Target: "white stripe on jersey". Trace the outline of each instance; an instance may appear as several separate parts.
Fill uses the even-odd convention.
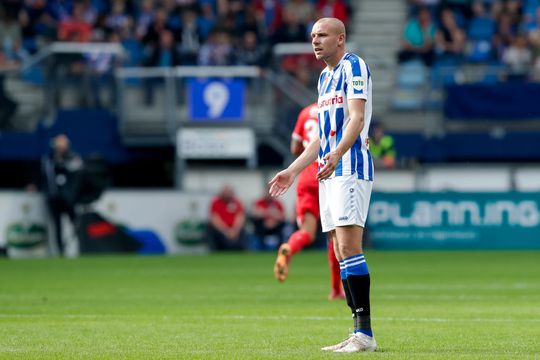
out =
[[[321,143],[319,154],[319,164],[322,164],[322,158],[329,152],[335,150],[341,139],[344,131],[350,120],[347,103],[351,99],[365,99],[364,126],[358,139],[340,160],[333,176],[341,176],[357,174],[359,179],[373,181],[373,165],[367,141],[372,112],[372,84],[370,71],[364,60],[354,54],[346,53],[334,69],[325,68],[320,75],[318,86],[319,96],[318,100],[319,110],[319,128]]]

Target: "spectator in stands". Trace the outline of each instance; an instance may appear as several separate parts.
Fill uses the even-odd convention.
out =
[[[283,24],[274,32],[272,40],[273,44],[279,43],[306,42],[308,33],[306,25],[300,22],[297,14],[293,13],[284,13],[283,18]]]
[[[180,55],[177,51],[175,46],[174,37],[172,32],[168,30],[163,30],[160,34],[160,40],[158,46],[154,48],[150,55],[145,64],[146,66],[155,67],[171,67],[180,65],[181,61],[180,59]]]
[[[21,27],[16,17],[12,17],[7,11],[0,7],[0,50],[4,51],[4,56],[8,59],[18,61],[23,60],[26,54],[22,45],[22,32]]]
[[[255,229],[254,234],[257,240],[258,245],[257,248],[268,249],[277,249],[284,239],[283,235],[283,231],[286,216],[284,207],[281,201],[269,195],[269,188],[267,188],[263,196],[255,201],[252,207],[251,214]]]
[[[0,47],[0,130],[4,130],[8,129],[13,128],[13,124],[11,124],[11,119],[15,113],[17,109],[17,104],[14,100],[10,98],[6,92],[4,85],[5,77],[5,72],[17,70],[19,66],[17,62],[7,59]]]
[[[526,79],[533,63],[533,59],[531,49],[527,45],[527,37],[523,34],[518,34],[512,41],[512,42],[504,51],[502,55],[502,62],[507,66],[507,79],[514,81],[522,81]]]
[[[411,5],[411,15],[413,15],[417,14],[419,9],[422,8],[427,8],[431,12],[432,16],[436,16],[438,13],[439,7],[441,3],[441,0],[408,0]]]
[[[173,67],[181,64],[180,56],[176,49],[172,32],[168,30],[162,30],[160,34],[160,41],[158,46],[153,48],[149,58],[145,61],[145,66],[152,67]],[[162,78],[150,78],[145,78],[145,102],[148,106],[153,103],[154,91],[155,86],[162,83]]]
[[[229,34],[221,30],[213,30],[210,34],[206,43],[202,45],[199,52],[198,63],[199,65],[208,66],[223,66],[232,65],[234,62],[234,56],[231,38]]]
[[[427,67],[432,65],[434,58],[434,43],[436,32],[436,28],[433,23],[431,13],[427,8],[423,7],[419,11],[418,15],[407,22],[403,33],[402,42],[402,49],[398,54],[398,59],[400,63],[409,61],[415,59],[420,59]]]
[[[265,44],[259,44],[258,42],[256,33],[252,31],[248,31],[243,34],[242,39],[240,44],[235,51],[235,57],[237,66],[238,65],[259,66],[263,67],[268,64],[269,57],[269,53],[267,48]]]
[[[137,38],[142,39],[147,34],[148,30],[152,23],[155,15],[154,2],[153,0],[142,0],[140,4],[140,8],[138,14],[136,18],[135,33]]]
[[[471,6],[472,0],[443,0],[442,5],[452,10],[459,18],[458,22],[462,21],[468,21],[472,16],[472,10]]]
[[[492,11],[488,11],[486,3],[482,0],[475,0],[472,6],[473,16],[468,25],[467,35],[469,42],[468,50],[466,51],[467,59],[472,62],[486,62],[491,61],[494,56],[494,52],[492,39],[495,33],[496,23],[494,15],[497,10],[492,7]]]
[[[106,24],[108,28],[112,29],[114,31],[118,31],[123,28],[132,26],[133,20],[127,12],[126,6],[126,2],[117,0],[112,2],[112,8],[111,13],[107,16],[106,20]]]
[[[214,11],[210,3],[201,3],[200,6],[200,15],[198,18],[199,29],[203,41],[206,41],[212,29],[214,28],[217,21]]]
[[[257,14],[257,18],[262,19],[269,34],[272,34],[280,28],[282,24],[283,11],[282,2],[281,0],[256,0],[255,5],[256,10]]]
[[[531,16],[528,20],[526,24],[526,29],[528,37],[529,42],[532,46],[535,57],[540,55],[540,3],[534,12],[534,16]]]
[[[182,14],[182,23],[179,35],[180,44],[179,48],[182,65],[197,65],[198,52],[202,41],[202,37],[197,20],[197,13],[191,9],[186,9]]]
[[[107,89],[109,96],[109,101],[108,106],[112,108],[116,105],[116,83],[113,74],[115,68],[119,66],[119,58],[109,52],[94,51],[82,55],[86,60],[86,65],[89,70],[88,75],[91,89],[85,97],[87,101],[87,103],[96,107],[102,107],[105,105],[101,95],[103,89]],[[120,44],[121,39],[119,34],[115,32],[109,32],[107,38],[102,40],[111,43]]]
[[[513,26],[520,27],[522,21],[522,17],[523,7],[522,9],[523,0],[506,0],[503,4],[503,12],[508,15]]]
[[[246,219],[245,209],[241,201],[235,196],[233,188],[229,185],[225,185],[217,196],[212,200],[210,208],[209,241],[213,250],[244,250],[246,245],[244,230]]]
[[[46,0],[34,0],[36,1],[26,2],[24,7],[19,14],[19,22],[21,26],[23,39],[23,45],[25,49],[31,53],[37,52],[38,48],[38,37],[46,37],[53,33],[54,21],[46,12]]]
[[[85,16],[86,10],[84,3],[76,2],[73,5],[72,14],[61,21],[58,27],[58,40],[63,41],[83,42],[87,42],[91,40],[92,30],[92,24],[89,19]]]
[[[445,8],[441,11],[440,18],[440,25],[436,33],[435,42],[435,46],[438,60],[447,61],[454,63],[459,63],[463,55],[466,38],[465,33],[458,25],[453,12],[449,8]]]
[[[348,15],[350,12],[346,4],[343,0],[318,0],[316,4],[317,14],[318,12],[318,18],[327,17],[334,17],[342,21],[346,26],[348,23]]]
[[[382,168],[391,169],[396,167],[396,152],[394,144],[394,140],[392,136],[385,133],[385,128],[383,124],[379,122],[372,122],[370,130],[371,134],[369,138],[369,147],[373,160],[375,168],[382,169]]]
[[[503,12],[500,15],[497,22],[497,29],[495,34],[493,38],[493,44],[498,58],[500,59],[506,48],[512,44],[519,31],[518,26],[512,22],[512,17],[508,14]]]
[[[147,31],[141,40],[145,48],[145,51],[150,52],[159,44],[161,32],[165,30],[173,31],[173,29],[169,26],[167,22],[168,18],[168,14],[164,8],[160,7],[161,8],[156,9],[153,21],[148,28]]]
[[[307,25],[312,22],[315,16],[315,6],[311,1],[307,0],[289,0],[284,7],[285,14],[289,14],[293,13],[297,15],[300,23]]]

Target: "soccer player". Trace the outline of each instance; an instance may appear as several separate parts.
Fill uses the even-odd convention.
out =
[[[282,282],[288,277],[289,264],[293,256],[302,249],[312,243],[316,237],[319,215],[318,192],[318,182],[316,177],[318,169],[317,162],[314,162],[301,172],[297,186],[296,210],[298,230],[289,237],[288,241],[280,246],[274,267],[275,277]],[[309,143],[318,137],[318,104],[314,103],[304,108],[299,114],[291,139],[291,152],[298,157]],[[331,289],[328,299],[333,300],[345,298],[340,276],[340,267],[335,255],[331,240],[328,245],[328,259],[331,275]]]
[[[318,158],[319,170],[317,177],[319,184],[319,199],[322,228],[334,242],[335,252],[341,267],[341,276],[348,304],[352,311],[354,323],[354,334],[339,344],[322,348],[321,350],[348,353],[362,351],[374,351],[377,347],[371,328],[369,290],[370,292],[370,278],[362,247],[363,230],[367,216],[373,180],[373,164],[368,148],[368,133],[372,111],[372,84],[370,71],[364,60],[354,54],[345,52],[345,41],[346,37],[344,24],[336,18],[322,18],[315,23],[311,31],[312,45],[316,58],[325,62],[326,67],[320,75],[318,83],[318,105],[319,135],[289,167],[276,174],[270,182],[270,193],[274,196],[279,196],[286,192],[300,172]]]

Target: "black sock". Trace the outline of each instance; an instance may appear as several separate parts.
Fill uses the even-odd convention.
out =
[[[370,277],[368,273],[367,275],[348,275],[347,279],[348,285],[354,306],[355,318],[354,316],[355,328],[355,332],[361,332],[370,336],[372,336],[370,316],[370,301],[369,297],[370,291]]]
[[[357,323],[355,308],[352,296],[347,279],[342,279],[342,282],[346,298],[347,305],[350,307],[352,315],[354,325],[354,329],[356,329],[356,321]]]

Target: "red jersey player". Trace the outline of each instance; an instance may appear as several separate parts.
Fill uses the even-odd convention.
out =
[[[282,282],[287,278],[291,259],[296,253],[313,242],[316,238],[319,215],[318,182],[316,178],[318,170],[317,162],[314,162],[300,173],[297,188],[296,208],[297,222],[299,229],[291,235],[287,242],[280,246],[274,268],[276,278]],[[306,107],[300,112],[291,140],[291,152],[295,155],[300,155],[311,140],[318,137],[318,104],[314,103]],[[340,266],[335,256],[333,244],[331,242],[328,246],[328,258],[331,274],[331,291],[329,295],[329,300],[345,298],[340,275]]]

